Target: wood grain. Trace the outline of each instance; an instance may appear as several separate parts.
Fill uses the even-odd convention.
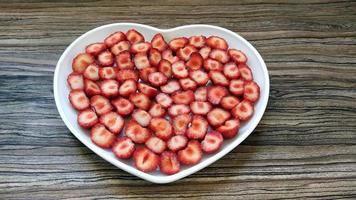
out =
[[[356,193],[356,5],[355,1],[332,0],[290,1],[271,0],[267,1],[200,0],[168,1],[159,0],[153,1],[76,1],[17,1],[0,1],[0,191],[0,199],[174,199],[356,199]],[[109,164],[87,149],[72,135],[61,120],[54,104],[52,82],[55,65],[64,49],[78,36],[95,27],[113,22],[136,22],[164,28],[174,27],[185,24],[200,23],[218,25],[239,33],[251,42],[261,53],[268,67],[271,80],[271,93],[268,108],[261,122],[252,135],[232,152],[206,169],[174,183],[165,185],[155,185],[139,179]]]

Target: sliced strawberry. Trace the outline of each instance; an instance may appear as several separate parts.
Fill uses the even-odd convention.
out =
[[[157,72],[157,68],[155,67],[147,67],[145,68],[144,68],[140,70],[139,71],[139,75],[140,79],[146,82],[148,82],[148,76],[150,73]]]
[[[200,101],[195,101],[190,104],[190,107],[193,113],[199,115],[205,115],[212,109],[212,105],[208,102]]]
[[[133,53],[144,53],[148,52],[151,48],[151,44],[148,42],[142,42],[140,43],[136,43],[132,45],[131,44],[130,51]]]
[[[207,58],[209,59],[204,60],[204,68],[209,71],[213,70],[216,71],[222,71],[223,69],[223,65],[219,62],[213,59]]]
[[[201,70],[193,70],[195,71],[190,71],[189,73],[189,77],[195,81],[197,83],[195,84],[202,85],[206,85],[209,80],[209,77],[207,73]]]
[[[226,41],[222,38],[217,36],[211,36],[206,39],[206,44],[210,47],[214,49],[219,49],[226,50],[228,49],[228,45]]]
[[[135,145],[131,139],[127,137],[123,136],[125,137],[117,138],[117,139],[115,143],[113,145],[112,150],[116,157],[122,159],[128,159],[131,157],[135,150]]]
[[[211,51],[211,48],[206,46],[204,47],[202,47],[199,51],[199,52],[203,59],[207,59],[208,58]]]
[[[244,99],[248,100],[253,103],[255,102],[259,99],[260,93],[260,89],[256,82],[252,81],[246,81],[244,85]]]
[[[157,166],[158,167],[160,160],[159,156],[154,153],[153,152],[146,148],[140,148],[135,151],[133,156],[134,160],[134,164],[137,169],[144,172],[150,172],[156,170]]]
[[[126,50],[127,51],[123,51],[119,53],[116,57],[116,62],[119,69],[133,69],[134,67],[134,62],[132,61],[130,52]]]
[[[166,119],[162,118],[160,118],[154,117],[156,118],[152,118],[149,124],[149,128],[155,133],[155,135],[161,139],[166,141],[167,140],[173,135],[172,127],[170,123]]]
[[[85,53],[80,53],[82,54],[78,54],[73,60],[72,65],[73,72],[82,73],[84,72],[87,66],[94,62],[94,57],[89,54]]]
[[[215,127],[224,124],[225,121],[229,119],[231,115],[230,112],[227,111],[223,109],[219,108],[213,108],[207,115],[207,120],[208,120],[210,125]]]
[[[190,139],[203,139],[208,129],[208,123],[205,118],[199,115],[194,115],[191,123],[191,127],[189,127],[186,133],[186,136]]]
[[[133,79],[131,80],[138,81],[138,76],[137,71],[132,70],[128,69],[123,69],[125,70],[119,70],[117,74],[117,80],[121,83],[125,81],[126,80]]]
[[[143,83],[138,83],[138,88],[140,92],[148,96],[149,97],[153,97],[157,95],[158,94],[158,90],[155,88]]]
[[[108,99],[100,95],[96,95],[92,97],[91,96],[90,103],[91,107],[93,108],[98,115],[102,115],[111,111],[113,108]]]
[[[182,60],[187,61],[189,60],[191,55],[193,52],[197,52],[198,51],[195,47],[191,45],[187,45],[187,46],[178,49],[176,54],[177,54],[178,57]]]
[[[135,29],[131,29],[127,31],[126,36],[127,40],[130,41],[131,44],[134,44],[144,42],[145,40],[142,34],[135,30]]]
[[[110,49],[113,54],[116,55],[120,54],[121,52],[130,50],[131,44],[127,41],[122,41],[118,43],[111,47],[111,49]]]
[[[194,95],[193,91],[189,90],[187,91],[178,91],[171,95],[172,99],[175,104],[183,104],[188,105],[192,102],[194,101]]]
[[[150,67],[150,63],[146,53],[137,53],[134,57],[134,61],[136,68],[140,70],[145,68]]]
[[[177,56],[173,56],[173,53],[171,49],[167,49],[163,51],[162,54],[162,59],[164,59],[170,62],[171,64],[180,60],[179,59]]]
[[[95,81],[99,80],[100,76],[99,78],[99,69],[98,65],[93,63],[94,64],[90,64],[85,70],[83,74],[83,76],[87,79],[89,79]]]
[[[239,78],[240,74],[240,72],[236,64],[232,62],[228,62],[230,63],[225,64],[223,71],[223,72],[225,76],[226,77],[230,79],[235,79]]]
[[[122,96],[127,97],[136,92],[137,88],[136,83],[136,81],[132,80],[125,80],[127,81],[123,82],[119,88],[119,94]]]
[[[229,86],[229,90],[232,94],[237,95],[242,95],[244,92],[244,81],[240,79],[231,80]]]
[[[238,65],[238,68],[240,72],[242,78],[247,81],[252,81],[253,79],[253,75],[251,69],[246,65]]]
[[[183,78],[179,80],[179,82],[183,90],[195,90],[197,87],[197,83],[193,80],[189,78]]]
[[[124,131],[126,136],[130,138],[133,142],[140,144],[142,144],[146,142],[151,136],[151,131],[150,133],[149,129],[143,127],[135,121],[132,120],[127,123],[127,124]]]
[[[170,80],[168,83],[160,87],[160,88],[162,92],[167,94],[171,94],[181,89],[179,82],[175,80]]]
[[[106,97],[110,98],[112,97],[116,97],[119,93],[119,83],[115,80],[105,80],[100,83],[100,88],[102,92],[102,94]]]
[[[77,120],[79,125],[84,128],[89,128],[93,126],[98,123],[98,118],[96,114],[93,110],[89,109],[85,109],[85,110],[80,111],[77,117]]]
[[[184,135],[176,135],[172,137],[167,141],[167,145],[168,149],[169,149],[175,152],[180,150],[186,147],[186,146],[188,142],[188,138]]]
[[[111,47],[115,45],[116,44],[121,41],[126,40],[126,37],[124,33],[120,31],[118,32],[116,32],[107,37],[104,41],[107,47]]]
[[[194,93],[195,100],[198,101],[207,101],[207,87],[199,87]]]
[[[223,143],[223,137],[221,133],[214,131],[212,131],[206,134],[204,139],[201,143],[201,147],[204,152],[210,154],[208,153],[213,153],[219,150],[221,147]]]
[[[99,86],[93,81],[86,79],[84,81],[84,90],[87,95],[88,96],[92,96],[96,95],[101,94],[101,90]]]
[[[196,140],[190,140],[188,144],[185,149],[179,151],[178,154],[178,159],[180,162],[181,163],[187,165],[193,165],[199,162],[202,158],[203,152],[202,152],[200,143]]]
[[[152,47],[157,49],[161,52],[167,48],[168,46],[162,35],[162,34],[159,33],[155,35],[154,36],[151,41]]]
[[[214,49],[210,52],[209,57],[220,62],[221,63],[227,63],[230,59],[230,58],[226,51],[219,49]]]
[[[175,174],[180,171],[180,164],[178,160],[177,156],[174,152],[168,151],[164,151],[160,156],[160,161],[159,163],[160,171],[165,174],[170,175]]]
[[[177,51],[180,48],[182,48],[189,42],[187,38],[183,37],[177,37],[179,38],[172,39],[168,44],[171,50],[172,49],[173,51]]]
[[[225,109],[226,110],[230,110],[235,107],[240,103],[240,101],[237,97],[233,96],[225,96],[227,97],[223,97],[221,101],[220,100],[221,107]]]
[[[206,37],[204,36],[191,36],[189,39],[189,45],[191,45],[197,48],[202,48],[205,44]]]
[[[92,44],[91,44],[87,46],[85,51],[86,51],[87,54],[92,54],[90,55],[96,56],[102,52],[102,51],[106,50],[107,47],[106,46],[104,43],[94,43]]]
[[[230,49],[229,48],[228,53],[232,59],[233,60],[237,63],[246,63],[248,59],[247,58],[247,57],[242,51],[234,49]]]
[[[189,76],[188,71],[183,61],[179,61],[172,64],[172,71],[173,75],[177,78],[185,78]]]
[[[220,132],[223,136],[224,138],[229,139],[235,137],[238,133],[240,125],[240,123],[238,119],[230,119],[225,122],[224,125],[221,126],[216,129],[216,131]]]
[[[160,51],[154,48],[152,48],[151,50],[150,48],[149,55],[149,61],[152,66],[157,66],[160,62],[162,58],[161,55]]]
[[[204,62],[203,58],[200,53],[196,52],[193,52],[190,56],[189,60],[186,63],[186,65],[189,69],[194,70],[198,70],[203,66],[203,62]]]
[[[105,66],[110,66],[114,64],[114,55],[109,51],[104,51],[102,52],[98,55],[97,59],[100,65]]]
[[[132,114],[132,118],[138,123],[142,126],[144,127],[148,126],[149,123],[151,119],[152,118],[150,114],[144,110],[140,109],[135,110]]]
[[[153,103],[150,109],[149,110],[149,114],[153,117],[162,117],[164,116],[166,111],[165,110],[161,105],[157,103]]]
[[[226,86],[230,85],[229,84],[229,80],[224,76],[224,74],[218,71],[210,71],[209,74],[209,76],[212,81],[215,85]]]
[[[181,114],[183,115],[179,115],[173,118],[172,117],[172,122],[173,130],[176,135],[184,135],[186,131],[188,126],[192,119],[190,115],[188,114]]]
[[[115,134],[119,134],[123,127],[125,122],[123,118],[115,112],[109,112],[100,116],[100,123],[102,124],[111,132]]]
[[[84,82],[83,75],[76,73],[72,72],[74,73],[69,74],[67,78],[67,81],[69,85],[72,90],[79,89],[81,90],[84,89]]]
[[[105,148],[109,148],[112,146],[115,141],[116,136],[108,130],[105,127],[105,126],[99,123],[98,122],[91,130],[91,139],[93,143],[100,147]]]
[[[146,95],[142,93],[135,93],[130,96],[130,100],[136,107],[144,110],[148,110],[150,106],[151,103],[149,97]]]
[[[234,117],[242,121],[246,121],[251,118],[254,112],[254,108],[252,103],[247,100],[244,100],[238,104],[235,108],[233,108],[231,112]]]
[[[156,102],[165,108],[168,108],[173,102],[173,101],[170,96],[164,93],[159,93],[155,98]]]
[[[72,106],[77,110],[83,110],[89,107],[89,100],[87,96],[86,95],[83,90],[71,90],[69,94],[69,100]]]
[[[161,86],[167,83],[168,79],[163,73],[159,72],[153,72],[148,75],[148,81],[152,84],[150,85],[157,86],[155,87]]]
[[[219,104],[222,98],[228,95],[228,92],[226,88],[221,86],[213,86],[208,89],[207,96],[208,101],[215,105]]]
[[[175,117],[173,116],[183,115],[181,114],[186,114],[190,113],[190,107],[188,105],[180,104],[175,104],[171,105],[168,109],[168,113],[169,115]]]
[[[151,136],[145,143],[146,147],[155,153],[160,154],[166,149],[166,142],[163,140],[155,136]]]
[[[111,101],[111,102],[116,109],[116,112],[120,114],[125,116],[130,114],[134,109],[134,105],[128,100],[120,97],[120,98]]]
[[[116,79],[117,77],[117,75],[116,68],[112,67],[101,67],[103,68],[99,68],[99,77],[102,79]]]
[[[168,61],[164,59],[160,60],[160,61],[158,65],[158,71],[162,73],[168,78],[172,76],[172,64]]]

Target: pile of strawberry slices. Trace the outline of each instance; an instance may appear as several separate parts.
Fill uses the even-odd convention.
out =
[[[136,168],[144,172],[150,172],[159,168],[162,173],[169,174],[174,174],[180,171],[180,165],[193,165],[200,162],[204,153],[209,154],[219,150],[224,140],[235,137],[239,131],[240,121],[245,121],[250,119],[254,111],[254,104],[259,98],[260,88],[253,80],[252,72],[246,63],[248,58],[242,51],[228,48],[227,42],[222,38],[215,36],[203,36],[181,37],[175,38],[167,42],[161,34],[156,34],[149,43],[138,31],[132,29],[125,32],[116,32],[107,37],[104,42],[91,44],[86,47],[85,53],[81,53],[74,58],[72,65],[73,72],[69,75],[67,80],[70,87],[69,101],[74,108],[79,111],[77,119],[80,126],[91,130],[91,141],[101,148],[110,148],[118,159],[128,159],[132,157]]]

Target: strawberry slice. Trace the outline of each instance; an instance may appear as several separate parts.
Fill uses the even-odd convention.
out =
[[[195,84],[202,85],[206,85],[209,80],[209,77],[207,73],[201,70],[193,70],[195,71],[190,71],[189,73],[189,77],[195,81],[197,83]]]
[[[193,52],[190,56],[189,60],[186,63],[186,65],[189,69],[194,70],[198,70],[203,66],[203,62],[204,62],[203,58],[200,53],[196,52]]]
[[[193,52],[197,52],[198,51],[195,47],[191,45],[187,45],[187,46],[178,49],[176,54],[177,54],[178,57],[182,60],[187,61],[189,60],[191,55]]]
[[[179,82],[183,90],[195,90],[197,87],[197,83],[193,80],[189,78],[183,78],[179,80]]]
[[[191,127],[189,127],[186,133],[186,136],[190,139],[203,139],[208,129],[208,123],[205,118],[199,115],[194,115],[191,123]]]
[[[114,64],[114,55],[109,51],[104,51],[102,52],[98,55],[97,59],[100,65],[105,66],[110,66]]]
[[[130,114],[134,109],[134,105],[128,100],[124,98],[120,97],[120,98],[113,100],[111,102],[116,109],[116,112],[121,115],[125,116]]]
[[[71,90],[69,94],[69,100],[72,106],[77,110],[83,110],[89,107],[89,100],[87,96],[86,95],[83,90],[76,89],[78,90]]]
[[[125,135],[130,138],[133,142],[140,144],[142,144],[146,142],[151,136],[151,131],[150,133],[149,129],[143,127],[135,121],[132,120],[127,123],[127,124],[124,131]]]
[[[188,105],[192,102],[194,101],[194,94],[192,90],[189,90],[185,91],[178,91],[171,95],[172,99],[175,104],[183,104]]]
[[[240,125],[240,123],[238,119],[230,119],[225,122],[224,125],[221,126],[216,129],[216,131],[220,132],[223,136],[225,139],[229,139],[235,137],[238,133]]]
[[[92,96],[96,95],[101,94],[101,90],[99,86],[93,81],[86,79],[84,81],[84,90],[87,95],[88,96]]]
[[[162,58],[161,55],[160,51],[156,49],[152,48],[151,50],[150,48],[149,55],[149,61],[152,66],[157,66],[160,62]]]
[[[160,154],[166,149],[166,145],[165,141],[164,141],[161,139],[155,136],[151,136],[145,143],[146,147],[151,150],[151,151],[155,153]]]
[[[146,148],[140,148],[135,151],[133,156],[134,160],[134,164],[137,169],[144,172],[150,172],[156,170],[157,166],[158,167],[160,160],[159,156],[154,153],[153,152]]]
[[[189,45],[191,45],[197,48],[202,48],[205,44],[206,37],[204,36],[191,36],[189,39]]]
[[[169,115],[175,117],[173,116],[183,115],[181,114],[186,114],[190,113],[190,107],[188,105],[180,104],[174,104],[169,107],[168,112]]]
[[[115,97],[119,94],[119,83],[115,80],[105,80],[100,83],[100,88],[102,92],[103,95],[108,98]]]
[[[98,122],[91,130],[91,139],[93,143],[100,147],[105,148],[109,148],[112,146],[115,141],[116,136],[108,130],[105,127],[105,126],[99,123]]]
[[[189,76],[188,71],[183,61],[179,61],[172,64],[172,72],[175,77],[180,79],[181,78],[185,78]]]
[[[162,34],[159,33],[155,35],[154,36],[151,41],[152,47],[157,49],[161,52],[166,49],[168,45],[167,44],[162,35]]]
[[[153,131],[154,131],[155,135],[161,139],[166,141],[167,140],[171,137],[173,133],[171,124],[167,120],[163,118],[159,118],[155,117],[156,118],[152,118],[149,124],[149,128]]]
[[[222,38],[217,36],[211,36],[206,39],[206,44],[210,47],[214,49],[219,49],[226,50],[228,49],[228,45],[226,41]]]
[[[136,83],[136,81],[132,80],[125,80],[127,81],[123,82],[119,88],[119,94],[122,96],[127,97],[136,92],[137,88]]]
[[[97,56],[99,54],[103,51],[106,50],[107,47],[106,46],[104,43],[94,43],[89,45],[88,45],[85,50],[87,54],[94,55],[92,56]]]
[[[172,64],[167,60],[164,59],[160,60],[160,61],[158,65],[158,71],[162,73],[168,78],[172,76]]]
[[[168,44],[171,50],[172,49],[173,51],[177,51],[179,48],[183,48],[189,41],[187,38],[183,37],[177,37],[179,38],[172,39]]]
[[[256,82],[252,81],[246,81],[244,84],[244,99],[248,100],[253,103],[255,102],[259,99],[260,93],[260,89]]]
[[[229,119],[231,115],[230,112],[227,111],[223,109],[219,108],[213,108],[207,115],[207,119],[210,125],[215,127],[224,124],[225,121]]]
[[[237,95],[242,95],[244,92],[244,81],[240,79],[236,79],[238,80],[231,80],[229,86],[229,90],[232,94]]]
[[[131,52],[136,54],[137,53],[144,53],[148,52],[151,48],[151,44],[148,42],[142,42],[140,43],[136,43],[132,45],[131,44],[130,50]]]
[[[116,77],[119,82],[121,83],[127,80],[131,79],[137,82],[138,80],[138,76],[137,71],[136,71],[129,69],[122,69],[124,70],[120,70],[117,74],[117,77]]]
[[[160,87],[160,88],[162,92],[167,94],[171,94],[181,89],[179,82],[175,80],[172,80],[170,81],[166,84]]]
[[[85,70],[83,74],[83,76],[87,79],[89,79],[95,81],[99,80],[100,76],[99,78],[99,69],[98,65],[93,63],[94,64],[90,64]]]
[[[134,63],[131,59],[131,55],[129,51],[125,50],[127,51],[123,51],[119,53],[116,57],[116,62],[119,69],[133,69],[134,67]]]
[[[151,119],[152,118],[150,114],[144,110],[140,109],[135,110],[132,114],[132,118],[138,123],[142,126],[144,127],[148,126],[149,123]]]
[[[73,72],[74,73],[69,74],[67,78],[67,82],[72,90],[80,89],[80,90],[84,89],[84,82],[83,75]]]
[[[116,157],[122,159],[128,159],[131,157],[135,150],[135,145],[130,138],[123,136],[125,137],[117,138],[117,139],[115,143],[113,145],[112,150]]]
[[[89,54],[85,53],[80,53],[82,54],[78,54],[73,60],[72,65],[73,72],[82,73],[84,72],[87,66],[94,62],[94,57]]]
[[[203,153],[201,147],[200,143],[196,140],[190,140],[188,144],[185,149],[179,151],[178,154],[178,159],[180,162],[181,163],[187,165],[193,165],[199,162],[202,158]]]
[[[229,80],[224,76],[224,74],[218,71],[210,71],[209,74],[209,76],[212,81],[215,85],[226,86],[230,85],[229,84]]]
[[[138,83],[138,88],[140,92],[148,96],[149,97],[153,97],[157,95],[158,94],[158,90],[157,89],[150,86],[146,84],[142,83]]]
[[[134,93],[136,94],[132,94],[129,99],[130,99],[130,100],[136,107],[144,110],[148,110],[150,108],[150,104],[151,104],[150,100],[148,96],[142,93]]]
[[[131,44],[127,41],[122,41],[118,43],[111,47],[111,49],[110,49],[113,54],[115,55],[119,55],[121,52],[130,50]]]
[[[148,80],[151,84],[152,85],[158,87],[163,85],[167,83],[168,79],[163,73],[159,72],[153,72],[148,75]]]
[[[160,156],[160,161],[159,163],[160,171],[165,174],[170,175],[175,174],[180,171],[180,164],[178,160],[177,156],[174,152],[168,151],[164,151]]]
[[[173,130],[176,135],[184,135],[186,131],[188,126],[192,119],[190,115],[188,114],[181,114],[183,115],[179,115],[173,118],[172,117],[172,122]]]
[[[149,114],[153,117],[162,117],[164,116],[166,111],[165,110],[161,105],[157,103],[153,103],[150,109],[149,110]]]
[[[207,92],[207,97],[208,101],[215,105],[218,105],[223,97],[227,96],[228,94],[228,92],[226,88],[221,86],[212,86],[211,88],[210,86]]]
[[[115,112],[109,112],[100,116],[100,123],[104,125],[109,131],[115,134],[119,134],[123,127],[125,122],[123,118]]]
[[[175,152],[185,148],[188,142],[188,138],[184,135],[176,135],[172,137],[167,141],[167,145],[168,149],[169,149]]]
[[[211,51],[211,48],[206,46],[204,47],[203,47],[199,50],[199,54],[201,55],[203,59],[207,59],[208,58]]]
[[[150,63],[146,53],[137,53],[134,57],[134,61],[136,68],[140,70],[145,68],[150,67]]]
[[[201,87],[197,89],[194,93],[194,99],[197,101],[207,101],[207,87]]]
[[[107,37],[104,41],[104,43],[105,43],[107,47],[111,47],[118,43],[118,42],[126,40],[126,37],[124,33],[120,31],[118,32],[116,32]]]
[[[155,98],[156,102],[162,106],[162,107],[167,108],[173,103],[173,101],[169,95],[163,93],[159,93]]]
[[[99,75],[100,79],[116,79],[117,77],[116,68],[112,67],[103,67],[99,68]]]
[[[206,134],[204,139],[201,143],[201,147],[203,151],[204,152],[209,154],[218,151],[221,147],[223,143],[223,137],[221,133],[214,131],[212,131]]]
[[[253,79],[253,75],[251,69],[246,65],[238,65],[238,68],[240,72],[242,78],[247,81],[252,81]]]
[[[140,79],[146,82],[148,82],[148,76],[149,74],[157,71],[156,67],[148,67],[144,68],[140,70],[139,71],[139,75]]]
[[[233,96],[226,96],[225,98],[224,96],[220,102],[221,107],[225,109],[226,110],[230,110],[235,107],[240,103],[240,101],[237,97]]]
[[[142,34],[135,30],[135,29],[131,29],[127,31],[126,36],[127,40],[130,41],[131,44],[134,44],[144,42],[145,40]]]
[[[162,59],[164,59],[170,62],[171,64],[180,60],[179,59],[177,56],[173,56],[173,53],[171,49],[167,49],[163,51],[162,54]]]
[[[247,57],[242,51],[234,49],[230,49],[229,48],[228,53],[232,59],[233,60],[237,63],[243,63],[243,64],[247,62],[248,58],[247,60]]]
[[[108,99],[100,95],[96,95],[92,97],[91,96],[90,103],[91,107],[93,108],[98,115],[102,115],[111,111],[113,108]]]
[[[226,51],[219,49],[214,49],[210,52],[209,57],[220,62],[221,63],[227,63],[230,59],[230,58]]]
[[[193,113],[199,115],[205,115],[212,109],[212,105],[208,102],[200,101],[195,101],[190,104],[190,107]]]
[[[77,117],[78,124],[82,127],[85,128],[90,128],[96,124],[98,123],[98,118],[96,114],[93,110],[89,109],[85,109],[85,110],[80,111]]]
[[[225,76],[226,77],[230,79],[235,79],[239,78],[240,74],[240,72],[236,64],[232,62],[230,62],[226,64],[225,65],[223,69],[223,72]]]
[[[250,119],[254,112],[254,108],[252,103],[247,100],[243,100],[243,101],[239,103],[236,107],[231,110],[232,115],[236,118],[242,121],[248,121],[246,120]]]
[[[209,71],[213,71],[211,70],[218,71],[222,71],[223,69],[223,65],[219,62],[213,59],[207,58],[209,59],[204,60],[204,64],[203,64],[205,69]]]

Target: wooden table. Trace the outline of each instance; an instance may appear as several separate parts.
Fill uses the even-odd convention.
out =
[[[0,199],[65,199],[72,198],[131,199],[135,198],[178,199],[322,199],[356,198],[356,2],[339,0],[285,1],[233,1],[227,0],[175,1],[171,0],[145,1],[95,1],[74,3],[69,0],[55,2],[29,1],[1,1],[0,8]],[[206,169],[172,184],[162,185],[151,184],[114,167],[89,150],[70,133],[59,116],[53,98],[52,80],[56,63],[64,50],[74,39],[92,28],[113,22],[136,22],[164,28],[195,23],[213,24],[227,28],[240,34],[251,42],[263,56],[269,69],[271,84],[270,100],[264,117],[252,135],[232,152]]]

